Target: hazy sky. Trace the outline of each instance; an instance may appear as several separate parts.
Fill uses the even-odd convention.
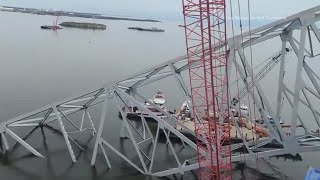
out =
[[[7,5],[50,9],[63,10],[68,10],[86,12],[96,12],[111,15],[120,15],[136,17],[148,17],[164,19],[171,19],[175,20],[181,18],[182,12],[181,8],[182,2],[181,0],[0,0],[0,5]],[[252,16],[271,16],[280,17],[289,15],[320,4],[320,0],[250,0]],[[242,11],[241,16],[247,16],[247,0],[240,0],[241,7]],[[233,5],[234,14],[238,15],[237,0],[232,0]]]

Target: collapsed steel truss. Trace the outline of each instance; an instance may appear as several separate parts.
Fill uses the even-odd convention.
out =
[[[108,166],[112,167],[106,149],[115,153],[141,173],[157,176],[165,176],[188,171],[199,168],[199,164],[195,158],[188,159],[180,159],[171,142],[170,134],[176,136],[183,144],[193,150],[195,157],[197,148],[196,144],[175,128],[177,124],[194,137],[194,131],[186,127],[174,117],[154,104],[138,92],[139,88],[168,77],[173,76],[182,96],[188,104],[190,100],[190,93],[180,73],[189,69],[186,55],[185,55],[140,72],[121,80],[109,83],[101,88],[81,96],[68,99],[39,109],[15,118],[0,123],[1,149],[10,150],[7,136],[11,137],[36,156],[43,157],[42,155],[14,132],[16,128],[50,125],[57,122],[65,141],[72,160],[76,161],[73,150],[72,143],[81,148],[70,136],[71,133],[81,132],[88,130],[96,132],[94,124],[89,112],[92,106],[102,105],[102,112],[91,164],[95,165],[98,150],[101,149]],[[246,156],[254,158],[257,152],[261,158],[284,154],[292,154],[310,151],[320,151],[320,146],[303,143],[310,139],[317,139],[318,133],[311,131],[307,123],[311,119],[304,119],[298,114],[299,104],[303,104],[311,111],[316,123],[320,129],[319,113],[308,95],[308,93],[320,99],[320,91],[319,78],[304,58],[313,58],[319,55],[314,54],[315,50],[314,46],[320,47],[320,32],[315,23],[320,20],[320,5],[313,8],[264,26],[231,38],[227,39],[229,67],[227,71],[231,72],[232,64],[239,73],[262,118],[266,120],[268,116],[272,116],[276,125],[272,125],[267,121],[268,139],[254,141],[241,137],[244,143],[232,144],[233,153],[231,158],[232,162],[240,161],[241,156],[233,151],[245,147],[247,151]],[[244,52],[245,48],[267,41],[280,36],[282,44],[282,50],[278,80],[277,99],[276,109],[273,109],[260,84]],[[135,162],[112,145],[102,137],[107,117],[107,109],[111,104],[116,105],[123,118],[120,134],[121,137],[128,137],[133,145],[134,152],[138,155],[139,161]],[[290,90],[284,82],[284,64],[286,60],[286,48],[289,44],[294,51],[298,59],[294,91]],[[121,108],[129,104],[136,107],[153,118],[157,123],[157,129],[155,135],[151,132],[150,127],[142,114],[141,119],[142,129],[136,129],[126,117],[126,112]],[[167,152],[156,152],[160,134],[163,133],[176,163],[176,167],[159,170],[155,170],[155,160],[160,154],[164,156]],[[292,107],[292,113],[290,134],[286,133],[280,124],[281,114],[282,109],[280,103],[284,95]],[[142,102],[146,102],[164,114],[166,118],[160,118],[144,106]],[[259,148],[269,143],[278,143],[280,147],[268,149]],[[298,124],[297,119],[305,131],[304,135],[299,135],[296,130]],[[82,112],[80,120],[71,119],[71,114]],[[302,78],[303,68],[311,84]],[[143,144],[151,145],[151,150],[147,151],[143,148]],[[298,32],[300,40],[295,39],[294,32]],[[312,40],[314,36],[317,40],[316,45]],[[71,125],[76,131],[69,131]],[[199,151],[204,156],[208,155],[203,151]],[[194,56],[198,55],[203,51],[199,50]],[[300,95],[300,91],[305,97],[305,101]],[[83,128],[86,121],[89,127]],[[260,96],[254,95],[254,91],[258,92]],[[214,46],[216,51],[221,47]],[[305,45],[309,40],[309,48]],[[196,62],[190,66],[197,66]],[[247,84],[252,81],[253,85]]]

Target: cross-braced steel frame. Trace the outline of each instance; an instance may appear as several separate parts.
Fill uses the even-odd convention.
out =
[[[110,82],[101,88],[81,96],[68,99],[39,109],[21,116],[0,123],[1,147],[6,150],[10,149],[7,138],[8,135],[35,155],[42,157],[42,155],[14,132],[15,128],[49,125],[52,123],[57,122],[66,144],[72,160],[76,161],[71,144],[78,145],[69,135],[74,132],[66,129],[66,124],[74,128],[77,133],[86,130],[96,131],[89,112],[92,106],[102,105],[102,110],[91,164],[95,165],[97,154],[100,149],[110,169],[112,165],[107,152],[113,152],[141,173],[156,176],[165,176],[179,173],[182,174],[187,171],[198,169],[199,165],[196,158],[197,145],[183,133],[175,128],[178,124],[195,139],[194,131],[185,126],[170,114],[154,104],[140,93],[139,89],[147,85],[172,76],[180,90],[180,94],[186,101],[190,107],[190,93],[181,74],[191,66],[197,66],[197,61],[189,65],[185,55],[145,70],[118,81]],[[317,140],[320,132],[310,131],[316,127],[311,127],[310,123],[312,119],[303,118],[299,113],[299,106],[303,105],[310,110],[317,125],[316,129],[320,129],[319,112],[315,107],[314,99],[320,99],[319,77],[312,66],[307,62],[305,58],[317,58],[316,49],[320,42],[320,32],[316,24],[320,19],[320,5],[311,9],[261,27],[231,38],[227,39],[228,55],[228,71],[231,72],[232,67],[236,67],[239,74],[262,118],[266,120],[268,116],[273,117],[275,124],[271,125],[267,120],[268,139],[249,140],[241,136],[243,142],[231,145],[232,152],[231,162],[241,161],[241,156],[234,151],[245,147],[247,157],[255,158],[256,153],[261,158],[284,154],[295,154],[300,152],[319,151],[320,146],[307,141],[310,140]],[[280,65],[278,78],[277,97],[277,104],[273,108],[247,58],[245,52],[246,48],[260,44],[274,38],[280,38],[282,44]],[[138,160],[133,160],[127,155],[122,153],[102,136],[104,130],[104,124],[114,119],[105,120],[109,117],[107,111],[110,106],[116,106],[123,118],[119,136],[130,138],[125,142],[132,143],[132,153],[137,154]],[[284,69],[285,63],[292,59],[287,59],[285,51],[290,45],[297,57],[297,64],[294,79],[294,90],[290,90],[284,79],[285,73]],[[157,147],[161,132],[164,136],[173,159],[176,163],[175,167],[168,167],[160,170],[156,168],[156,161],[159,156],[168,155],[168,152],[158,152]],[[282,110],[280,102],[283,97],[286,97],[289,104],[292,108],[292,115],[288,122],[291,126],[290,131],[285,131],[280,124]],[[140,122],[143,126],[138,130],[126,116],[125,106],[134,106],[143,111]],[[193,158],[184,159],[179,156],[172,143],[172,136],[179,139],[185,147],[194,151]],[[152,131],[143,114],[147,114],[153,118],[157,124],[156,133]],[[148,103],[163,114],[164,118],[159,117],[144,106],[144,102]],[[83,112],[82,118],[76,120],[70,118],[72,113]],[[279,145],[267,149],[260,147],[271,143]],[[302,126],[304,130],[303,135],[297,132],[297,125]],[[208,155],[206,151],[198,151],[204,156]],[[89,122],[89,127],[84,127],[84,121]],[[144,145],[150,145],[150,149],[146,150]],[[197,55],[203,51],[199,50],[193,55]],[[222,46],[213,46],[217,50]],[[255,90],[259,96],[254,95]],[[205,142],[205,138],[199,140]],[[252,81],[253,85],[248,83]],[[305,45],[309,42],[309,46]]]
[[[199,172],[199,179],[230,179],[232,166],[229,158],[224,157],[231,157],[231,150],[230,146],[222,145],[230,140],[230,129],[224,127],[223,120],[224,114],[229,112],[228,83],[227,61],[226,30],[226,4],[225,0],[183,0],[183,9],[185,33],[189,68],[190,93],[191,93],[195,133],[196,137],[197,151],[207,151],[208,156],[204,156],[198,152]],[[202,49],[202,53],[195,55],[199,49]],[[200,137],[207,140],[205,144],[200,139]],[[215,51],[214,46],[222,46]]]

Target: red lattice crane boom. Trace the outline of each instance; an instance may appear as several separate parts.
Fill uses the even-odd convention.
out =
[[[229,116],[227,57],[226,52],[226,5],[225,0],[183,0],[183,6],[184,22],[189,68],[189,72],[194,119],[197,139],[197,145],[199,165],[199,179],[231,179],[231,151],[229,143],[230,137],[230,125],[223,122],[225,118]]]

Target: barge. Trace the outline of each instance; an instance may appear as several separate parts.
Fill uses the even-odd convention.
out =
[[[225,117],[223,125],[223,132],[230,135],[230,139],[232,143],[237,143],[242,142],[242,137],[248,141],[256,139],[264,139],[268,137],[268,131],[264,123],[259,123],[253,122],[243,116],[248,115],[248,108],[244,105],[242,105],[239,113],[233,111],[234,115],[234,118],[230,117]],[[192,134],[191,136],[190,130],[195,132],[195,124],[190,111],[188,104],[192,103],[184,102],[180,108],[173,112],[170,111],[165,108],[165,104],[166,100],[160,89],[151,101],[150,101],[164,111],[167,112],[177,119],[178,123],[173,127],[179,131],[187,137],[192,140],[194,140]],[[126,106],[121,109],[125,112],[127,118],[131,120],[140,120],[142,115],[148,122],[157,122],[147,113],[139,110],[137,107]],[[161,119],[166,120],[167,116],[158,110],[153,106],[146,102],[145,101],[144,106],[156,115]],[[176,139],[176,137],[170,134],[170,138]],[[120,111],[119,113],[119,117],[122,118]],[[239,129],[237,129],[236,124],[238,125]],[[185,129],[186,126],[189,130]],[[239,117],[240,113],[242,115]],[[206,124],[204,122],[204,127]]]
[[[104,30],[106,29],[106,25],[103,24],[93,23],[76,22],[75,22],[63,22],[59,24],[60,26],[67,27],[76,28],[89,29],[100,30]]]
[[[154,27],[152,28],[148,28],[134,27],[130,27],[127,29],[134,30],[143,31],[158,32],[164,32],[164,30],[163,29],[159,29]]]

